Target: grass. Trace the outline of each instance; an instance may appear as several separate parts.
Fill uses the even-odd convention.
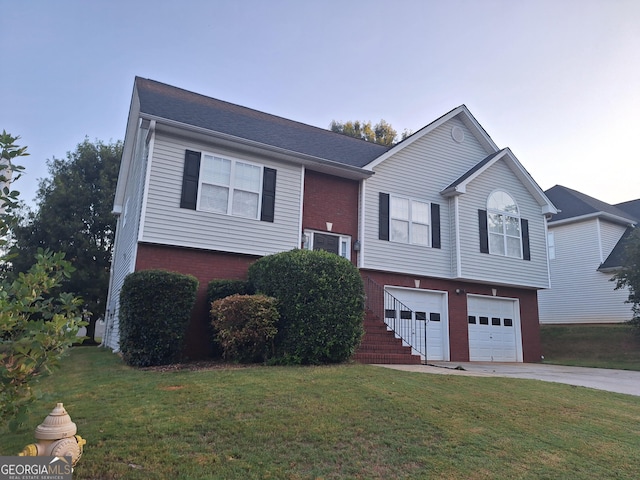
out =
[[[640,469],[640,398],[540,381],[419,374],[356,364],[319,367],[263,367],[157,371],[129,369],[114,354],[94,347],[74,348],[61,369],[39,384],[45,398],[34,407],[28,427],[15,434],[0,430],[0,455],[12,455],[33,440],[33,431],[59,400],[63,402],[87,444],[73,479],[433,479],[577,479],[636,478]]]
[[[541,325],[541,341],[545,363],[579,366],[633,370],[640,370],[640,336],[634,328],[627,324],[585,324],[581,325]]]

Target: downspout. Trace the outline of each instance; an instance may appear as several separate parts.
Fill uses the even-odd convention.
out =
[[[601,265],[604,261],[602,242],[601,229],[600,218],[596,218],[596,224],[598,243],[598,251],[600,259],[600,263]]]
[[[364,240],[365,236],[365,222],[366,200],[365,202],[366,194],[366,179],[363,179],[360,184],[360,193],[359,216],[358,240],[360,243],[360,251],[356,253],[358,254],[357,265],[359,269],[364,268],[365,262],[364,263],[365,255],[365,244]]]
[[[462,278],[462,265],[461,256],[460,233],[459,210],[459,196],[457,195],[453,197],[454,203],[454,224],[455,234],[456,252],[455,251],[456,258],[456,278]]]

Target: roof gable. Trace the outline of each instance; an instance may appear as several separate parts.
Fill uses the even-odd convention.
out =
[[[353,167],[363,167],[387,151],[389,147],[369,142],[290,120],[188,91],[148,79],[136,77],[135,87],[139,100],[141,114],[159,121],[164,119],[184,125],[208,130],[297,153],[335,162]]]
[[[482,174],[498,161],[504,161],[535,199],[541,207],[541,213],[545,214],[549,213],[554,214],[557,210],[554,205],[522,165],[513,154],[510,149],[506,148],[489,155],[466,172],[442,191],[440,193],[446,197],[460,195],[466,193],[467,186],[476,178]]]
[[[625,224],[631,224],[637,222],[636,218],[625,211],[621,209],[577,191],[560,185],[557,185],[544,192],[559,209],[559,211],[552,219],[549,224],[564,223],[589,218],[602,217],[615,222]]]
[[[370,170],[410,145],[420,139],[451,119],[458,117],[480,143],[487,154],[497,152],[498,147],[484,129],[473,116],[465,105],[461,105],[442,116],[424,127],[412,135],[397,144],[374,160],[363,167]]]

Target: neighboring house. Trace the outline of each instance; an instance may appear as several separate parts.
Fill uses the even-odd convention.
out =
[[[350,260],[359,268],[367,287],[367,306],[394,327],[413,348],[424,360],[485,361],[540,361],[537,291],[549,287],[545,218],[557,210],[508,148],[500,150],[464,105],[454,109],[393,147],[382,146],[193,93],[151,80],[136,78],[133,92],[114,206],[118,219],[109,293],[104,344],[118,350],[118,296],[125,276],[138,269],[161,268],[195,275],[200,281],[197,303],[188,332],[187,354],[196,357],[208,352],[206,286],[211,279],[246,278],[248,266],[261,256],[297,248],[329,250]]]
[[[540,322],[544,324],[607,323],[623,322],[632,319],[631,304],[625,303],[629,294],[627,289],[614,290],[616,285],[611,279],[616,270],[620,268],[625,241],[640,217],[640,200],[611,205],[574,190],[557,185],[545,192],[559,211],[548,223],[549,260],[551,280],[551,289],[539,293]]]

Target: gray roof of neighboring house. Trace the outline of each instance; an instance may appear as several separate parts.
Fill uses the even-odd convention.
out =
[[[599,266],[598,270],[603,271],[609,271],[614,270],[620,267],[624,264],[626,246],[630,235],[634,232],[634,227],[627,227],[627,228],[605,261]]]
[[[140,102],[141,113],[245,139],[294,152],[327,160],[354,167],[363,167],[391,148],[269,114],[191,92],[152,80],[136,77],[136,86]]]
[[[633,200],[616,204],[614,206],[619,209],[624,211],[628,214],[633,216],[636,220],[640,220],[640,199],[636,199],[638,200]]]
[[[589,215],[606,214],[624,219],[628,219],[630,223],[637,221],[635,215],[631,215],[626,211],[577,191],[558,185],[557,185],[544,192],[547,196],[560,211],[552,217],[551,223],[562,220]]]

